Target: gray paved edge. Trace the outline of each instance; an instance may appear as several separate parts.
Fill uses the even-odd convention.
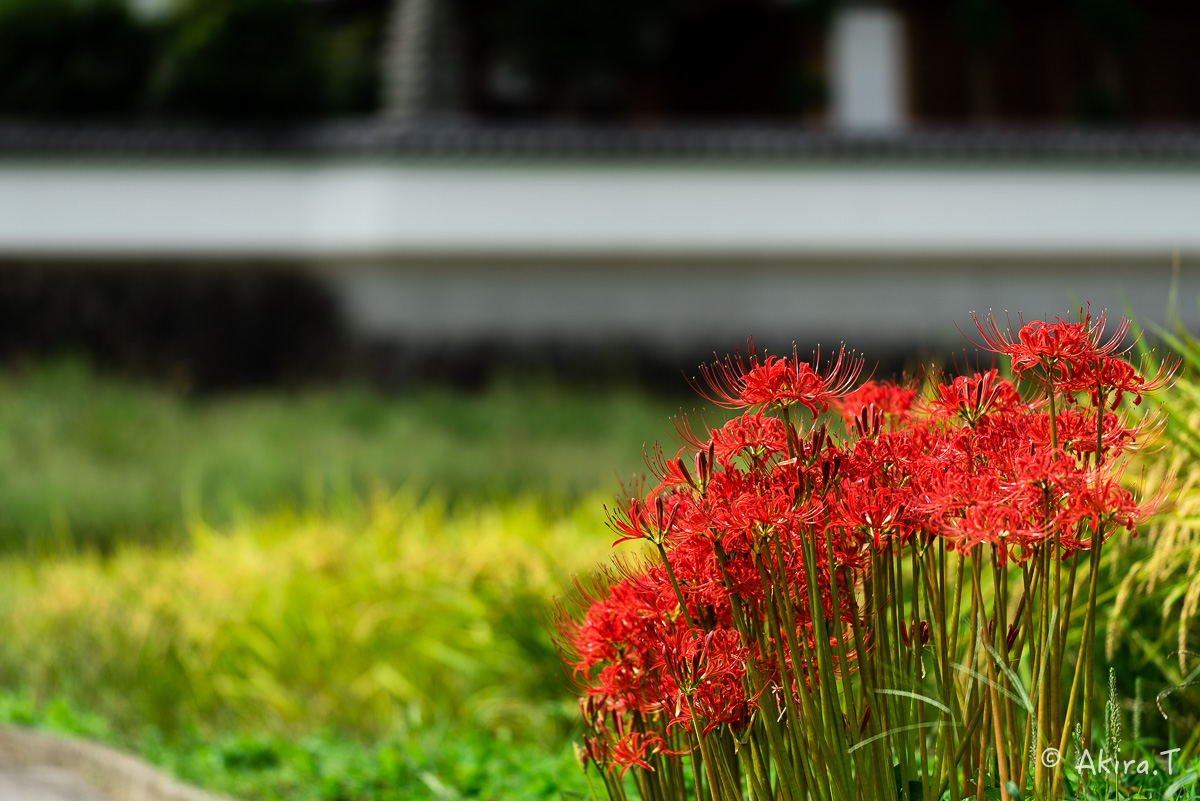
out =
[[[178,782],[142,760],[103,745],[79,739],[48,734],[12,727],[0,727],[0,764],[11,766],[13,793],[20,785],[15,782],[40,783],[45,790],[42,796],[10,796],[2,794],[6,789],[4,774],[0,774],[0,801],[86,801],[232,801]],[[94,795],[52,795],[73,782],[75,787],[89,789]]]

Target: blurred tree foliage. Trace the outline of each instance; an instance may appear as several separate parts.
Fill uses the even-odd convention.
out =
[[[1091,80],[1083,89],[1078,100],[1078,115],[1085,122],[1093,124],[1109,124],[1121,121],[1128,112],[1129,57],[1144,36],[1146,25],[1145,11],[1138,3],[1127,0],[1076,0],[1074,12],[1080,27],[1091,43]]]
[[[153,56],[151,32],[137,21],[121,0],[0,0],[0,113],[18,117],[115,116],[133,113],[141,107]]]
[[[129,0],[0,0],[0,114],[38,116],[60,113],[101,116],[140,110],[177,119],[279,121],[329,114],[368,114],[378,107],[380,50],[393,0],[172,0],[154,20],[130,15]],[[767,119],[810,114],[825,105],[824,34],[834,0],[504,0],[447,0],[462,25],[469,111],[487,116],[561,116],[592,119],[719,118]]]
[[[994,55],[1001,38],[1004,24],[1003,4],[997,0],[957,0],[954,13],[957,32],[968,53],[968,70],[970,112],[974,122],[989,123],[995,114],[996,98]]]
[[[560,0],[460,0],[460,18],[475,21],[471,28],[475,102],[485,113],[546,113],[590,117],[719,117],[772,118],[819,110],[825,100],[822,39],[835,0],[796,0],[787,3],[762,0]]]
[[[351,8],[351,12],[329,19],[323,53],[326,87],[325,99],[327,112],[337,115],[373,113],[379,106],[380,78],[379,67],[384,25],[384,6],[377,6],[360,9]]]
[[[269,122],[329,114],[369,113],[377,107],[379,50],[386,3],[340,4],[321,9],[306,0],[178,0],[166,7],[166,14],[144,19],[131,12],[128,0],[0,0],[0,115],[18,118],[90,117],[109,118],[146,113],[188,119]]]
[[[319,30],[309,6],[301,0],[185,0],[176,7],[166,23],[167,38],[158,88],[158,104],[172,114],[205,118],[233,117],[256,120],[274,120],[310,116],[322,111],[323,92],[313,90],[324,85]]]
[[[143,113],[185,120],[271,122],[331,115],[370,114],[379,108],[381,49],[395,0],[39,0],[0,0],[0,117],[117,117]],[[609,122],[818,121],[827,103],[828,27],[839,0],[442,0],[459,26],[453,61],[464,77],[465,113],[488,119],[568,119]],[[1196,50],[1193,34],[1200,14],[1191,3],[1139,3],[1134,0],[1011,0],[893,0],[907,21],[915,119],[951,123],[999,124],[1075,120],[1095,124],[1196,120],[1200,105],[1186,78]],[[153,18],[131,15],[130,6],[161,6],[164,13]]]

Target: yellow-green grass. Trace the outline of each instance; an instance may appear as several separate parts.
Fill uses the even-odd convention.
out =
[[[1096,654],[1117,667],[1118,685],[1129,706],[1141,713],[1148,724],[1140,732],[1151,733],[1184,747],[1184,757],[1200,756],[1200,511],[1200,344],[1188,337],[1167,336],[1168,344],[1184,361],[1182,374],[1173,389],[1146,405],[1146,414],[1165,417],[1164,446],[1140,457],[1134,466],[1140,491],[1147,496],[1162,495],[1164,507],[1138,538],[1115,536],[1105,556],[1106,569],[1101,576],[1108,619],[1102,650]]]
[[[576,571],[589,571],[606,558],[612,535],[604,528],[602,498],[589,498],[565,514],[532,499],[448,508],[444,502],[405,491],[360,502],[349,495],[326,503],[323,511],[259,514],[215,529],[193,521],[190,547],[166,549],[124,546],[108,557],[85,553],[37,562],[10,556],[0,563],[0,687],[42,699],[57,698],[99,714],[118,733],[133,737],[150,725],[166,733],[270,732],[283,735],[334,729],[365,738],[447,726],[558,744],[573,718],[570,695],[544,625],[546,603]]]

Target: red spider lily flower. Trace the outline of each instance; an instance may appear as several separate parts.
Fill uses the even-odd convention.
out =
[[[584,735],[582,749],[577,750],[577,759],[585,771],[589,762],[601,766],[609,762],[610,751],[606,742],[601,738]]]
[[[632,540],[644,539],[654,544],[660,544],[666,541],[674,525],[678,510],[678,505],[665,503],[663,494],[655,494],[650,503],[637,499],[631,499],[626,507],[617,512],[606,511],[610,527],[620,535],[613,545]]]
[[[1168,384],[1171,367],[1150,376],[1117,357],[1126,324],[1112,338],[1103,338],[1103,315],[1097,320],[1037,322],[1005,334],[976,320],[983,337],[1025,370],[1038,366],[1066,401],[1052,421],[1047,398],[1028,402],[993,369],[942,382],[930,403],[916,404],[914,389],[870,382],[850,393],[858,367],[843,353],[821,369],[793,358],[733,358],[704,369],[712,401],[743,412],[725,424],[677,421],[682,447],[671,459],[655,448],[647,462],[659,483],[647,492],[638,487],[609,519],[621,540],[642,539],[658,544],[658,560],[620,563],[560,626],[558,643],[580,689],[587,732],[585,756],[614,768],[652,770],[668,739],[684,741],[728,725],[735,734],[759,715],[782,716],[788,693],[811,691],[821,668],[844,674],[860,669],[858,650],[844,647],[852,640],[869,654],[877,632],[865,585],[879,556],[897,556],[938,541],[954,552],[975,552],[990,544],[998,561],[1022,563],[1053,548],[1055,559],[1090,549],[1120,527],[1132,527],[1157,507],[1162,497],[1142,501],[1119,484],[1120,462],[1085,458],[1097,448],[1113,457],[1141,446],[1161,423],[1147,418],[1134,425],[1104,407],[1116,393],[1138,397]],[[805,429],[788,412],[797,405],[816,413],[833,405],[850,424],[846,438],[818,423]],[[931,626],[909,616],[896,633],[909,645],[931,642]],[[805,646],[798,650],[784,644],[775,612],[790,621],[786,632]],[[1093,408],[1077,405],[1074,396],[1097,387]],[[810,659],[817,652],[836,652],[831,664]],[[833,605],[834,580],[839,588],[840,612]],[[1010,649],[1017,628],[1005,633]]]
[[[696,431],[693,421],[683,418],[673,420],[677,434],[683,445],[679,458],[687,451],[692,451],[697,475],[697,482],[683,481],[702,491],[718,466],[726,470],[734,469],[734,461],[740,457],[760,464],[787,451],[788,445],[787,426],[781,419],[766,414],[761,410],[749,411],[728,421],[718,428],[707,428],[702,432]],[[666,465],[665,460],[656,458],[650,465],[651,471],[665,481],[674,480],[680,469]]]
[[[862,716],[858,732],[860,736],[866,732],[871,716],[872,709],[871,709],[870,705],[867,705]]]
[[[714,540],[698,534],[685,537],[669,551],[668,556],[689,607],[689,613],[706,624],[725,625],[730,621],[730,594],[737,594],[739,587],[727,588],[717,564]],[[696,530],[704,524],[697,524]]]
[[[649,453],[643,451],[644,460],[649,470],[660,482],[647,496],[647,501],[652,501],[660,495],[688,487],[703,495],[711,481],[717,466],[717,459],[714,453],[714,444],[710,442],[705,448],[693,453],[687,446],[680,449],[675,457],[670,459],[666,458],[657,442],[649,449]]]
[[[1089,529],[1098,533],[1106,528],[1123,527],[1130,531],[1153,514],[1162,501],[1157,497],[1146,502],[1139,502],[1131,491],[1121,486],[1115,475],[1093,473],[1066,500],[1066,504],[1059,514],[1059,521],[1064,531]],[[1087,547],[1092,547],[1089,539]]]
[[[1110,357],[1103,357],[1090,361],[1072,365],[1059,385],[1068,392],[1086,392],[1094,405],[1100,405],[1102,399],[1112,392],[1113,398],[1110,409],[1117,410],[1125,394],[1134,395],[1134,405],[1140,404],[1143,395],[1156,393],[1168,388],[1174,383],[1180,362],[1177,358],[1168,358],[1159,365],[1155,374],[1147,378],[1144,370],[1140,372],[1130,363],[1122,359]]]
[[[867,407],[872,405],[883,414],[893,417],[908,418],[913,410],[917,392],[915,387],[905,386],[889,382],[878,382],[868,381],[842,398],[833,400],[832,404],[838,411],[845,422],[850,423]]]
[[[925,620],[921,620],[913,625],[912,631],[915,638],[922,646],[928,645],[930,638],[931,628],[929,622]],[[899,621],[900,631],[900,635],[905,647],[911,647],[913,637],[911,637],[908,629],[904,620]]]
[[[951,517],[944,522],[942,533],[958,550],[968,550],[979,544],[989,544],[997,547],[997,553],[1006,560],[1023,561],[1032,555],[1031,548],[1046,540],[1048,536],[1046,530],[1030,527],[1021,510],[1004,504],[977,504],[965,508],[960,516]]]
[[[1129,323],[1125,318],[1121,318],[1115,331],[1105,340],[1106,311],[1102,311],[1094,320],[1089,312],[1081,311],[1079,320],[1056,318],[1054,323],[1036,320],[1026,324],[1018,318],[1019,330],[1014,334],[1010,322],[1003,332],[992,314],[982,318],[972,312],[972,318],[983,342],[977,342],[968,337],[971,342],[981,349],[1011,357],[1013,374],[1019,377],[1030,368],[1043,367],[1064,370],[1076,365],[1127,350],[1123,344],[1129,329]]]
[[[787,436],[785,423],[777,418],[764,415],[759,411],[746,413],[729,421],[712,435],[711,443],[716,461],[727,468],[735,457],[745,454],[752,459],[762,460],[770,456],[785,453],[787,449]]]
[[[791,493],[779,492],[763,493],[755,491],[755,487],[748,487],[724,503],[716,504],[710,507],[710,525],[723,533],[720,539],[723,548],[730,553],[743,553],[749,550],[758,551],[764,539],[769,539],[772,531],[791,531],[810,519],[803,510],[796,509]]]
[[[791,358],[772,356],[760,361],[751,342],[748,346],[746,359],[736,353],[722,361],[700,367],[701,375],[708,389],[696,388],[706,400],[724,408],[738,409],[775,404],[781,407],[804,406],[815,416],[825,411],[831,400],[849,392],[863,368],[863,359],[842,347],[822,368],[820,352],[815,353],[812,364],[800,361],[795,345]]]
[[[734,630],[717,628],[698,638],[687,632],[681,636],[665,637],[659,652],[659,660],[653,667],[670,677],[672,703],[667,704],[673,714],[668,726],[689,725],[693,722],[692,714],[698,715],[703,726],[699,733],[706,734],[723,724],[740,725],[748,719],[749,709],[742,687],[751,650],[742,645],[740,635]]]
[[[1005,645],[1008,652],[1012,649],[1020,629],[1019,624],[1014,623],[1009,625],[1008,631],[1006,635]]]
[[[623,779],[628,770],[635,765],[649,771],[655,770],[646,760],[648,747],[651,755],[663,749],[663,741],[657,733],[651,732],[640,732],[632,731],[613,743],[611,747],[611,762],[610,769],[621,768],[620,774]]]
[[[607,588],[604,596],[590,604],[582,621],[578,623],[564,621],[562,635],[576,674],[583,674],[606,662],[615,664],[630,659],[639,659],[640,652],[660,638],[658,629],[672,625],[671,614],[677,607],[670,585],[660,569],[649,569],[644,572],[618,580]],[[613,687],[607,687],[608,694],[612,694]]]
[[[1014,412],[1022,407],[1023,403],[1012,382],[999,377],[998,370],[992,369],[982,373],[976,373],[972,376],[958,376],[948,385],[942,384],[937,387],[937,394],[929,406],[934,414],[959,416],[969,425],[975,425],[992,414]]]
[[[875,549],[881,550],[894,539],[906,542],[914,529],[912,523],[906,516],[906,503],[909,499],[909,493],[893,487],[870,486],[869,482],[858,482],[843,488],[840,498],[837,512],[841,523],[867,532]]]
[[[1056,432],[1059,446],[1065,450],[1079,454],[1095,453],[1097,446],[1096,411],[1073,408],[1056,415]],[[1136,449],[1160,423],[1157,419],[1149,418],[1138,421],[1137,426],[1127,427],[1119,415],[1105,411],[1100,428],[1100,446],[1103,453],[1117,455]],[[1044,413],[1035,415],[1025,420],[1029,439],[1039,447],[1049,447],[1051,443],[1050,415]]]

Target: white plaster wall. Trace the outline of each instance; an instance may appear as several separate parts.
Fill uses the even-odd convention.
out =
[[[0,255],[116,257],[158,256],[219,257],[241,255],[310,259],[447,256],[496,257],[623,256],[678,258],[717,254],[732,256],[1081,256],[1164,256],[1174,249],[1200,254],[1200,169],[894,166],[866,167],[506,167],[349,163],[322,164],[130,165],[0,164]]]
[[[1065,315],[1082,302],[1090,302],[1095,313],[1106,307],[1119,316],[1127,303],[1142,324],[1165,322],[1172,272],[1169,257],[1153,263],[1125,264],[998,263],[966,258],[928,264],[875,261],[756,264],[736,260],[689,268],[648,264],[623,266],[577,264],[565,269],[444,265],[433,267],[348,266],[331,277],[359,333],[375,338],[423,342],[462,340],[515,339],[528,341],[642,339],[661,347],[685,347],[699,343],[726,352],[752,335],[777,346],[794,340],[805,345],[843,341],[873,351],[924,346],[941,350],[968,346],[960,331],[974,331],[970,312],[1027,319]],[[1180,278],[1181,315],[1194,328],[1200,321],[1195,301],[1200,295],[1200,268],[1185,268]]]
[[[906,60],[904,52],[903,19],[899,12],[887,6],[861,7],[844,3],[835,14],[830,40],[830,69],[833,119],[835,126],[843,130],[866,131],[900,130],[905,124],[904,67]]]
[[[257,257],[300,263],[327,276],[357,332],[372,337],[433,341],[487,338],[642,338],[663,344],[709,342],[726,350],[749,335],[805,342],[845,339],[862,347],[963,344],[953,323],[966,327],[970,311],[1007,310],[1033,317],[1065,313],[1077,299],[1117,310],[1127,299],[1143,321],[1164,320],[1173,250],[1183,253],[1182,310],[1189,323],[1200,322],[1200,168],[904,165],[640,166],[426,164],[359,161],[319,163],[0,163],[0,259],[223,259]]]

